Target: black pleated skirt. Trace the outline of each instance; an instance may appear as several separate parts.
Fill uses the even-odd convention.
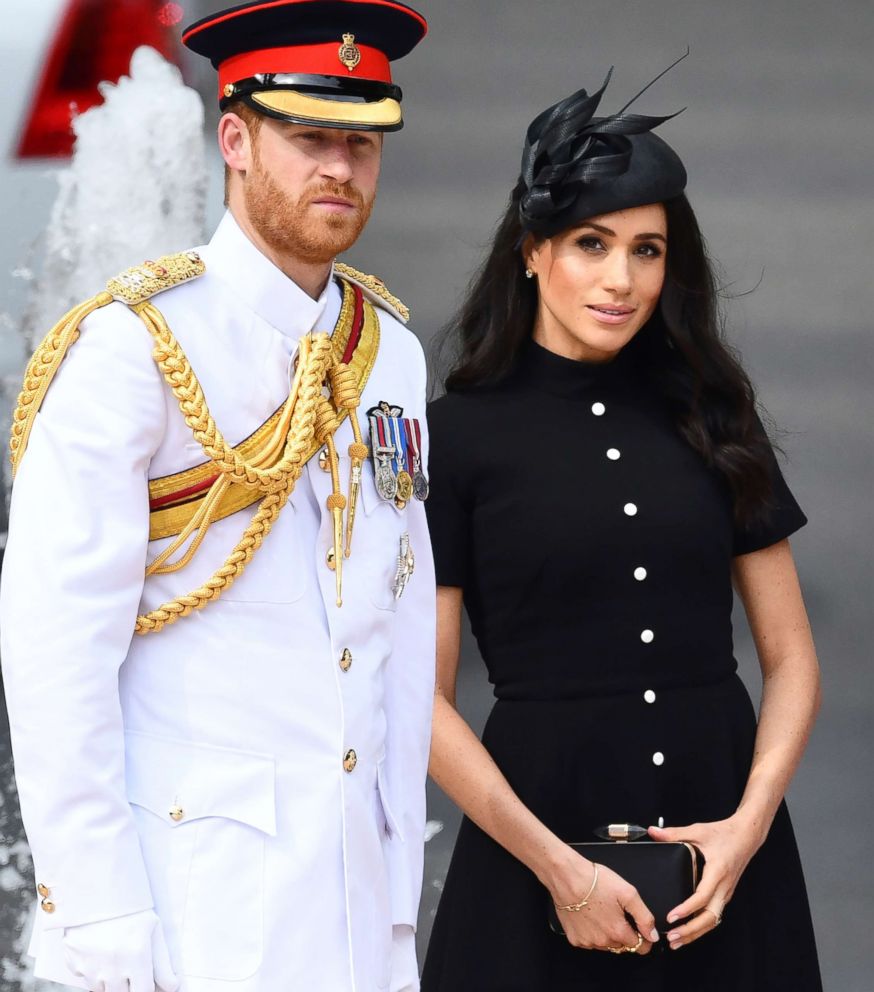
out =
[[[672,952],[661,943],[645,958],[577,949],[548,929],[546,892],[534,875],[466,818],[462,822],[428,948],[422,982],[422,992],[742,992],[821,992],[822,988],[805,885],[789,815],[782,804],[766,841],[746,870],[719,927],[692,944]],[[608,822],[675,825],[722,819],[734,813],[745,786],[753,754],[756,716],[745,688],[736,676],[715,684],[659,691],[653,703],[638,693],[559,701],[497,701],[488,721],[482,740],[521,799],[558,835],[572,841],[594,839],[593,829]]]

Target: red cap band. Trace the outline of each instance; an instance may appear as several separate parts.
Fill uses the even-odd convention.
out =
[[[221,100],[225,86],[259,74],[270,73],[274,74],[297,73],[348,77],[391,83],[390,63],[385,54],[376,48],[355,44],[361,56],[358,63],[351,71],[342,63],[339,54],[342,42],[337,42],[259,50],[234,56],[221,63],[218,69],[219,95]]]

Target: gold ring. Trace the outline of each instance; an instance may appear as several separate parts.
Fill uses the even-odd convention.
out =
[[[715,919],[715,926],[719,926],[722,921],[722,917],[721,913],[708,906],[704,908],[713,915]]]
[[[632,954],[636,954],[639,949],[642,945],[644,939],[642,934],[638,934],[638,940],[636,944],[632,947],[625,947],[624,951]]]

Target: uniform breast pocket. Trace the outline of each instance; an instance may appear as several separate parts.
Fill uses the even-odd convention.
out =
[[[275,835],[275,771],[272,757],[129,731],[127,735],[127,795],[135,815],[157,911],[164,925],[174,963],[185,975],[237,982],[258,972],[263,957],[264,859],[266,837]]]
[[[373,605],[382,610],[395,611],[398,605],[396,591],[400,566],[401,542],[407,528],[407,511],[405,507],[398,507],[394,501],[382,499],[377,492],[372,465],[368,463],[362,467],[361,501],[364,512],[363,519],[356,523],[353,544],[353,558],[359,558],[355,565],[362,573],[367,593]]]

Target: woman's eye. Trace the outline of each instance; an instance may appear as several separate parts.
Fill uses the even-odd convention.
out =
[[[662,252],[661,248],[654,244],[642,244],[635,249],[637,255],[647,258],[657,258],[661,256]]]
[[[577,243],[582,250],[595,252],[603,250],[603,245],[600,239],[590,236],[579,238]]]

